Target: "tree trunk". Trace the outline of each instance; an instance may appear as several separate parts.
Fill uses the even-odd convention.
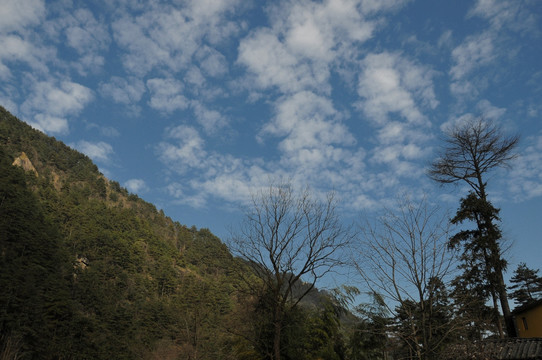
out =
[[[490,256],[492,260],[492,265],[495,271],[497,285],[496,289],[500,301],[501,307],[505,321],[506,331],[508,337],[517,337],[514,321],[510,310],[506,288],[503,276],[503,268],[501,262],[502,258],[498,246],[497,239],[491,236],[494,243],[490,248]],[[485,213],[484,220],[486,224],[488,235],[497,233],[493,220]],[[485,190],[485,185],[481,178],[478,168],[477,170],[479,174],[478,178],[480,189],[480,196],[483,201],[488,203]],[[501,327],[499,318],[498,321],[498,326]]]
[[[498,310],[498,304],[496,292],[492,291],[493,309],[495,320],[498,330],[500,339],[504,339],[504,334],[502,324],[500,318],[500,314]]]
[[[275,305],[276,307],[274,313],[274,333],[273,346],[274,360],[280,360],[281,356],[281,339],[282,321],[283,313],[282,309],[282,305],[280,301]]]
[[[516,327],[510,309],[503,276],[500,270],[497,275],[499,282],[499,287],[498,291],[505,322],[508,337],[517,337]]]
[[[281,330],[282,324],[278,321],[276,321],[274,325],[275,328],[273,348],[274,356],[274,360],[280,360],[281,354],[281,344],[280,346]]]

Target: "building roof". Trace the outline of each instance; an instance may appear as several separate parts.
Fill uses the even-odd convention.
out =
[[[515,338],[511,339],[485,341],[483,343],[484,352],[491,354],[491,358],[498,360],[542,360],[542,338]]]
[[[501,340],[497,339],[493,340],[486,340],[474,342],[466,342],[449,346],[445,352],[441,355],[441,360],[455,360],[459,359],[464,360],[542,360],[542,338],[511,338]]]

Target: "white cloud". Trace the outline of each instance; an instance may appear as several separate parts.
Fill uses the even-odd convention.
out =
[[[359,76],[358,93],[361,98],[358,106],[368,118],[375,128],[376,134],[374,138],[376,144],[370,152],[370,163],[374,166],[373,170],[386,174],[385,181],[380,184],[381,189],[372,187],[370,191],[377,193],[383,189],[391,189],[398,183],[400,178],[419,178],[424,174],[423,164],[419,161],[430,154],[431,148],[428,144],[432,137],[430,130],[431,124],[424,112],[431,111],[437,107],[438,103],[433,87],[434,71],[422,65],[416,64],[396,53],[369,54],[362,61],[362,70]]]
[[[207,200],[208,196],[202,192],[195,194],[189,195],[179,192],[178,191],[175,195],[176,200],[175,203],[184,204],[196,209],[200,208],[204,208],[207,204]],[[171,196],[175,196],[170,193],[176,189],[170,189],[170,186],[168,186],[167,189]]]
[[[69,132],[68,120],[65,118],[40,113],[35,115],[34,119],[29,121],[29,124],[35,128],[43,132],[50,133],[54,133],[65,134]]]
[[[88,130],[93,129],[97,129],[101,135],[108,137],[116,137],[120,136],[120,132],[115,128],[110,126],[103,126],[96,123],[87,123],[86,127],[87,129]]]
[[[358,1],[346,0],[331,0],[318,3],[306,1],[284,1],[275,7],[273,16],[274,22],[273,27],[283,32],[287,43],[293,51],[298,51],[305,56],[329,60],[332,52],[338,49],[339,44],[365,41],[372,36],[375,24],[365,18],[362,12],[363,5]]]
[[[13,31],[17,31],[23,29],[27,26],[31,25],[35,25],[39,23],[44,19],[46,11],[45,8],[45,2],[42,0],[3,0],[0,9],[0,28],[0,32]]]
[[[285,45],[281,43],[276,35],[268,29],[262,29],[243,39],[239,47],[239,53],[238,62],[247,67],[248,71],[254,76],[254,81],[253,85],[259,88],[264,89],[276,86],[282,92],[292,92],[299,91],[305,88],[317,86],[317,81],[313,77],[308,64],[298,64],[297,58],[289,52]]]
[[[147,190],[148,188],[144,180],[140,179],[130,179],[125,182],[125,186],[130,192],[135,193],[139,193]]]
[[[477,117],[473,114],[471,113],[467,113],[460,116],[456,116],[451,118],[440,126],[441,131],[445,132],[445,133],[455,127],[459,127],[472,121]]]
[[[369,118],[380,124],[387,122],[390,113],[397,113],[411,123],[423,123],[427,121],[419,107],[434,109],[438,104],[433,89],[432,78],[434,73],[430,70],[402,58],[398,54],[388,53],[368,54],[363,61],[363,66],[358,85],[358,94],[363,98],[359,106]]]
[[[145,34],[147,30],[144,28],[149,25],[137,23],[139,22],[147,22],[140,18],[133,19],[126,17],[116,21],[112,25],[114,33],[114,38],[120,48],[125,48],[126,52],[123,56],[123,63],[125,68],[129,71],[139,76],[143,76],[155,66],[168,57],[168,51],[160,48],[158,44],[152,39],[148,38]]]
[[[479,101],[474,108],[478,111],[475,113],[466,113],[458,116],[454,116],[440,126],[440,128],[443,132],[447,132],[454,127],[461,126],[478,118],[481,118],[485,120],[497,121],[503,116],[506,111],[506,108],[499,108],[493,105],[487,100],[484,99]]]
[[[523,141],[528,145],[519,152],[519,156],[512,163],[512,170],[508,174],[508,188],[517,201],[521,201],[537,197],[542,196],[542,134],[538,134],[527,138]]]
[[[63,81],[58,84],[50,82],[38,82],[34,87],[32,96],[28,101],[23,104],[23,108],[26,107],[37,110],[47,110],[47,113],[60,116],[65,115],[76,114],[80,112],[93,98],[92,90],[80,84],[69,81]]]
[[[168,130],[168,138],[176,140],[176,144],[165,142],[160,143],[157,149],[160,159],[164,162],[178,169],[182,172],[189,171],[189,167],[198,168],[205,167],[205,159],[207,154],[204,149],[204,141],[195,128],[189,126],[181,125]]]
[[[192,127],[181,125],[168,131],[168,140],[161,143],[157,148],[158,155],[161,161],[181,178],[187,180],[180,185],[178,180],[167,189],[181,202],[204,207],[208,199],[215,197],[234,203],[250,200],[250,194],[268,183],[269,179],[280,177],[292,179],[295,184],[315,184],[317,192],[330,190],[337,187],[347,187],[350,182],[360,180],[360,172],[363,168],[364,150],[351,151],[324,144],[316,145],[311,141],[307,146],[296,151],[286,151],[278,160],[268,161],[255,157],[244,159],[205,150],[205,143],[197,131]]]
[[[386,162],[384,163],[394,162],[402,158],[409,160],[418,159],[425,153],[420,147],[415,144],[410,143],[410,144],[403,145],[395,144],[391,146],[379,147],[375,148],[375,156],[372,158],[378,162]]]
[[[26,41],[21,37],[17,35],[2,36],[2,41],[3,45],[0,54],[1,58],[9,61],[18,60],[24,60],[29,58],[33,56],[32,54],[33,48],[32,44]]]
[[[341,55],[352,50],[354,44],[364,42],[372,36],[375,24],[364,19],[358,1],[342,0],[335,0],[318,3],[305,1],[283,1],[270,7],[271,24],[269,28],[258,28],[241,41],[238,54],[238,63],[245,66],[251,76],[248,82],[248,88],[265,89],[275,87],[284,94],[308,90],[320,93],[327,93],[331,90],[328,82],[331,68]],[[344,57],[339,61],[344,61]]]
[[[240,173],[222,173],[215,177],[206,180],[200,184],[197,184],[196,187],[201,193],[206,194],[206,197],[211,196],[216,196],[233,203],[247,203],[250,199],[251,194],[260,187],[252,184],[256,179],[251,177],[245,171]]]
[[[12,72],[10,69],[10,63],[22,62],[25,63],[33,69],[35,73],[45,74],[49,71],[45,63],[55,58],[55,51],[51,48],[41,45],[36,45],[22,37],[15,34],[4,35],[0,34],[0,42],[2,45],[0,48],[0,79],[8,79],[12,76]]]
[[[206,81],[201,71],[198,67],[194,66],[191,66],[187,71],[185,74],[184,80],[185,80],[187,84],[189,84],[193,85],[197,88],[202,88]]]
[[[147,80],[147,86],[151,94],[151,98],[148,104],[153,108],[162,112],[169,113],[178,110],[186,109],[189,104],[188,99],[182,94],[183,88],[183,84],[178,80],[171,78],[164,79],[160,78],[155,78]]]
[[[225,127],[228,123],[227,118],[217,111],[209,109],[202,104],[198,101],[191,101],[191,107],[192,107],[197,121],[204,129],[207,134],[214,134],[221,129]]]
[[[204,142],[195,129],[187,126],[182,125],[170,130],[169,137],[177,143],[163,142],[156,147],[160,160],[179,176],[184,179],[186,175],[186,182],[181,183],[177,181],[170,183],[167,187],[168,193],[180,202],[196,207],[206,206],[208,198],[215,197],[234,203],[238,203],[249,200],[251,191],[265,183],[273,173],[260,167],[257,160],[243,161],[229,155],[224,155],[213,152],[208,152],[203,149]]]
[[[494,34],[491,32],[485,32],[478,35],[468,37],[466,41],[461,44],[452,51],[452,57],[455,63],[450,72],[453,80],[460,80],[464,78],[474,70],[481,66],[489,64],[495,57]]]
[[[176,203],[185,204],[190,206],[194,208],[201,208],[205,207],[206,203],[206,196],[200,193],[198,194],[191,194],[192,190],[189,186],[185,186],[177,182],[174,182],[167,185],[166,188],[167,193],[173,198],[174,198]]]
[[[208,75],[212,77],[218,77],[224,75],[228,70],[228,64],[225,56],[215,49],[205,46],[197,50],[196,57],[200,63],[201,69]]]
[[[93,160],[99,162],[103,162],[107,163],[111,161],[110,156],[114,153],[113,148],[111,145],[102,141],[96,142],[90,142],[82,140],[72,146],[83,153],[88,156]]]
[[[539,32],[535,14],[520,2],[505,0],[500,1],[490,0],[478,0],[468,13],[468,17],[478,16],[489,21],[488,25],[482,32],[468,36],[451,52],[454,63],[449,72],[452,79],[450,87],[452,94],[464,99],[475,98],[493,79],[485,75],[480,75],[480,69],[492,65],[498,67],[506,67],[505,61],[515,61],[515,53],[519,51],[517,43],[511,41],[511,34],[517,32],[527,34]]]
[[[483,99],[485,100],[481,100],[477,103],[476,108],[484,119],[492,120],[496,120],[502,117],[506,111],[506,109],[505,108],[501,108],[494,106],[490,101]]]
[[[295,94],[290,97],[286,97],[276,105],[276,115],[271,123],[268,123],[264,128],[262,134],[264,135],[269,134],[277,136],[286,136],[279,146],[282,151],[289,153],[294,153],[305,148],[318,148],[333,144],[346,145],[352,145],[355,141],[353,137],[345,126],[338,121],[339,114],[334,108],[332,102],[326,98],[315,94],[311,92],[304,91]]]
[[[536,27],[536,15],[532,13],[519,2],[512,0],[478,0],[472,9],[469,11],[468,16],[479,16],[489,20],[492,28],[499,30],[504,27],[507,27],[515,31],[528,29],[533,26]]]
[[[451,47],[453,37],[453,33],[451,30],[447,30],[443,32],[439,38],[437,43],[438,45],[438,47],[447,47],[445,48]]]
[[[63,17],[54,20],[54,25],[50,24],[49,27],[57,27],[59,28],[51,31],[56,32],[63,31],[62,35],[66,38],[65,43],[79,54],[79,58],[75,61],[73,61],[69,64],[81,75],[86,76],[90,73],[98,73],[105,64],[105,52],[110,45],[111,39],[107,26],[95,18],[92,12],[87,9],[76,9],[73,11],[63,15]],[[62,36],[59,33],[58,37]]]
[[[75,49],[79,54],[83,54],[107,49],[111,40],[109,34],[105,25],[98,22],[90,11],[86,9],[78,9],[70,16],[69,23],[65,31],[68,45]]]
[[[368,14],[377,12],[382,11],[387,11],[397,9],[409,2],[411,0],[361,0],[361,5],[363,12]]]
[[[328,56],[329,40],[325,39],[325,35],[321,29],[319,29],[312,19],[308,19],[305,23],[297,24],[287,35],[286,43],[290,49],[294,52],[301,54],[306,57],[315,57],[320,58]]]
[[[476,86],[471,80],[463,79],[459,81],[454,81],[450,83],[450,89],[451,93],[457,97],[470,98],[476,98],[481,91],[480,86]]]
[[[70,64],[81,76],[86,76],[90,73],[95,73],[99,72],[102,67],[104,66],[105,62],[105,58],[100,55],[89,53],[81,56],[79,60]]]
[[[112,99],[114,102],[126,105],[133,105],[139,102],[145,90],[145,85],[140,79],[133,77],[122,78],[114,75],[109,82],[100,84],[100,92],[102,96]]]
[[[28,121],[45,132],[60,132],[64,133],[68,131],[67,116],[73,116],[79,114],[83,109],[93,98],[93,94],[90,89],[80,84],[69,81],[63,81],[59,83],[42,81],[35,84],[32,93],[29,97],[21,106],[21,110],[26,117],[33,119]]]
[[[339,188],[359,194],[361,183],[368,182],[365,163],[366,151],[356,147],[356,140],[342,121],[346,115],[336,109],[328,96],[331,90],[329,80],[332,68],[344,72],[336,67],[355,59],[358,55],[353,49],[372,36],[377,23],[364,18],[362,4],[358,1],[338,0],[320,2],[300,1],[285,1],[269,6],[270,27],[255,29],[240,42],[237,62],[247,69],[247,88],[254,90],[278,90],[278,98],[271,102],[274,115],[268,123],[264,124],[258,136],[262,145],[272,142],[267,139],[274,137],[278,138],[279,160],[261,165],[251,164],[267,177],[280,169],[295,182],[315,184],[317,188],[328,189]],[[402,61],[400,71],[401,86],[413,100],[411,110],[420,112],[416,106],[434,109],[437,104],[431,79],[434,73],[421,66],[415,66],[406,61]],[[249,182],[252,177],[239,168],[237,176],[221,173],[205,182],[210,188],[230,189],[239,188],[242,181]],[[381,7],[377,4],[365,4],[367,12],[384,10],[400,6],[400,2],[388,2]],[[420,156],[412,145],[404,144],[405,154],[409,159]],[[378,181],[379,189],[394,181]],[[416,122],[426,124],[422,115],[417,115]],[[356,206],[361,206],[364,200],[360,199]],[[254,93],[251,98],[259,98]],[[244,166],[251,165],[240,162]]]
[[[174,182],[167,185],[166,189],[169,195],[174,197],[175,198],[180,198],[184,196],[184,194],[183,190],[184,186],[182,184],[175,182]]]
[[[216,2],[202,1],[190,1],[181,6],[151,4],[138,17],[124,16],[113,23],[114,38],[120,47],[126,51],[123,57],[123,63],[126,69],[138,75],[144,75],[156,68],[163,68],[175,72],[186,69],[204,38],[215,44],[237,32],[238,28],[236,24],[228,19],[235,11],[239,1]],[[209,63],[205,64],[207,70],[216,71],[212,62],[219,58],[209,59]]]
[[[151,93],[151,97],[149,104],[152,108],[166,113],[170,113],[176,110],[183,110],[187,108],[189,104],[188,99],[182,94],[183,90],[183,84],[179,81],[173,78],[163,79],[156,78],[158,79],[151,79],[147,80],[147,87]]]
[[[18,106],[15,102],[10,99],[9,92],[6,92],[9,94],[5,94],[2,92],[0,92],[0,105],[4,107],[6,109],[11,113],[13,114],[17,114],[18,112]]]

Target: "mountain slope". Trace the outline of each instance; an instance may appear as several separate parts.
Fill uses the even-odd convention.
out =
[[[234,289],[240,286],[234,273],[235,261],[223,243],[206,229],[189,228],[173,221],[155,208],[103,176],[88,157],[28,126],[0,107],[0,160],[2,179],[0,190],[0,288],[6,289],[0,297],[0,327],[3,345],[30,358],[138,359],[166,353],[173,358],[188,358],[195,352],[208,359],[219,358],[225,344],[231,341],[231,336],[217,329],[235,308]]]

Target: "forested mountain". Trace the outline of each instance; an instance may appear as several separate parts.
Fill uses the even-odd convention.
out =
[[[221,349],[233,339],[221,328],[236,306],[235,289],[239,287],[239,281],[235,274],[234,260],[223,243],[206,229],[189,228],[173,221],[152,205],[129,193],[117,183],[106,179],[88,157],[33,129],[1,108],[0,113],[0,160],[1,164],[0,205],[0,324],[3,346],[31,358],[133,359],[138,358],[190,356],[199,352],[198,358],[213,358],[205,352],[220,358]]]
[[[207,229],[189,228],[169,218],[165,214],[120,186],[118,182],[107,180],[88,157],[25,124],[0,107],[0,358],[62,359],[258,359],[263,355],[258,346],[265,338],[265,322],[253,318],[247,310],[262,306],[245,289],[246,276],[241,280],[240,273],[251,269],[232,256],[225,245]],[[295,336],[288,341],[285,358],[314,358],[315,354],[326,352],[329,358],[341,358],[343,340],[339,335],[338,309],[321,301],[317,306],[305,306],[295,314],[288,314],[296,325]],[[318,293],[311,297],[317,303]]]

